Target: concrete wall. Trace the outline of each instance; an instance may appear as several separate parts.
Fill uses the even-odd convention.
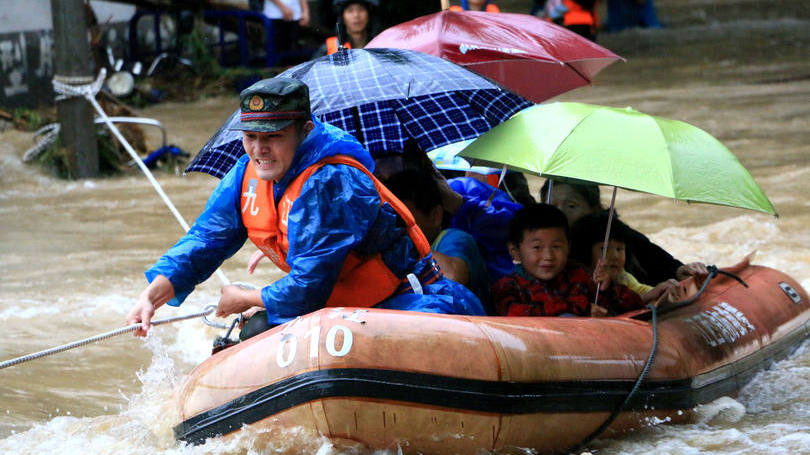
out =
[[[0,62],[0,108],[8,110],[18,107],[32,107],[42,104],[52,103],[53,95],[51,84],[53,73],[53,39],[50,0],[0,0]],[[127,22],[135,10],[134,6],[103,1],[90,1],[102,32],[102,40],[120,48],[126,40]]]

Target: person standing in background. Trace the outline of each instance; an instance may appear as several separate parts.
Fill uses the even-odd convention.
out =
[[[344,40],[343,47],[350,49],[359,49],[364,47],[374,36],[372,21],[372,14],[375,8],[378,4],[378,0],[336,0],[334,4],[343,28],[341,33]],[[332,54],[336,52],[340,46],[337,36],[332,36],[326,39],[326,54]]]
[[[275,48],[277,52],[283,52],[297,49],[300,26],[308,26],[310,21],[310,14],[307,0],[265,0],[264,5],[263,14],[271,20],[273,25],[275,44]]]
[[[592,41],[596,41],[597,30],[599,26],[599,22],[596,10],[596,0],[547,0],[542,9],[535,7],[532,14],[537,15],[542,18],[564,27]]]

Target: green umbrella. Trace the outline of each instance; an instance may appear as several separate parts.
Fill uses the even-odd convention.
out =
[[[556,102],[527,108],[483,135],[458,155],[485,165],[508,166],[514,169],[557,179],[576,179],[659,195],[685,201],[706,203],[750,209],[776,215],[774,208],[748,172],[731,152],[709,133],[687,123],[648,115],[629,108],[615,108],[578,103]]]

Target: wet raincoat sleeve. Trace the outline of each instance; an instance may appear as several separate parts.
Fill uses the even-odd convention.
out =
[[[284,319],[308,313],[324,307],[348,254],[367,234],[380,209],[380,199],[372,181],[360,170],[344,165],[327,165],[315,172],[304,184],[300,195],[292,205],[289,216],[288,229],[289,249],[286,262],[292,269],[285,277],[262,289],[262,299],[267,311],[269,323],[277,323]]]
[[[212,275],[224,260],[236,253],[247,239],[247,233],[242,222],[239,208],[241,185],[246,163],[244,158],[228,172],[211,195],[202,214],[198,218],[187,234],[163,255],[145,274],[150,284],[157,275],[163,275],[172,283],[176,297],[167,303],[176,307],[193,291],[194,287]]]

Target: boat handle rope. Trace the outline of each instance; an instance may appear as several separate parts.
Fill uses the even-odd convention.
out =
[[[0,370],[12,366],[65,351],[134,331],[142,327],[142,323],[137,323],[91,337],[48,349],[12,359],[0,362]],[[151,321],[151,325],[156,326],[205,316],[215,311],[216,305],[209,305],[202,311],[190,314],[180,315],[158,320]],[[237,318],[231,326],[231,330],[239,319]]]
[[[657,351],[658,339],[657,317],[659,313],[658,306],[653,303],[646,306],[651,309],[651,319],[653,335],[653,341],[651,349],[644,367],[638,377],[633,387],[622,402],[615,408],[605,421],[578,444],[572,448],[566,451],[566,453],[577,453],[596,438],[607,429],[624,409],[638,390],[648,374],[653,362]],[[661,309],[660,312],[662,314],[693,303],[703,294],[711,280],[720,274],[725,275],[734,279],[747,288],[750,286],[739,276],[731,272],[720,269],[714,265],[708,265],[707,269],[709,273],[699,291],[689,298],[676,302]]]

